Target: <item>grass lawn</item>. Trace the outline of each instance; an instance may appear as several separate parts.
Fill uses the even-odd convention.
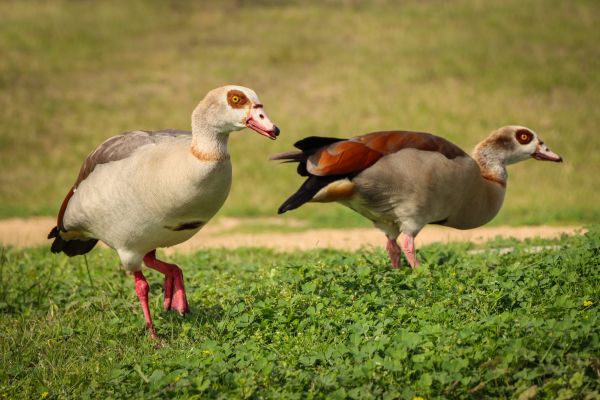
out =
[[[415,271],[390,269],[384,251],[359,252],[321,251],[287,254],[258,249],[211,251],[174,258],[184,268],[192,313],[185,318],[161,312],[161,277],[153,272],[146,273],[151,283],[151,305],[158,333],[166,343],[157,349],[144,330],[143,318],[133,287],[133,279],[117,268],[118,260],[112,252],[97,250],[89,255],[89,277],[83,259],[51,255],[46,248],[24,250],[0,249],[0,398],[82,398],[321,398],[344,399],[441,398],[598,399],[600,390],[600,323],[597,310],[600,303],[600,227],[594,226],[586,235],[550,241],[497,240],[483,245],[484,252],[472,252],[470,244],[426,246],[419,252],[424,265]],[[514,245],[514,250],[504,254],[492,250]],[[527,251],[534,246],[548,246],[540,252]]]
[[[227,83],[245,84],[257,90],[271,118],[282,128],[282,136],[274,143],[249,131],[232,135],[231,148],[234,164],[234,186],[221,215],[238,216],[274,215],[277,206],[302,183],[292,167],[267,162],[268,155],[291,148],[293,142],[307,135],[348,136],[383,129],[415,129],[440,134],[469,150],[493,129],[516,122],[534,129],[566,162],[560,165],[530,161],[512,167],[506,204],[494,223],[522,224],[599,222],[600,218],[600,136],[597,131],[600,124],[600,30],[596,27],[600,14],[600,1],[525,0],[389,1],[360,2],[356,1],[289,2],[228,0],[215,2],[129,1],[78,2],[55,0],[46,2],[0,1],[0,187],[0,216],[55,215],[86,154],[107,137],[131,129],[188,128],[191,111],[208,90]],[[358,225],[367,223],[342,207],[310,206],[291,214],[319,225]]]

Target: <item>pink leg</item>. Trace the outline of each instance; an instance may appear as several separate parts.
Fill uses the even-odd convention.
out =
[[[144,262],[148,267],[156,270],[165,275],[164,286],[164,309],[169,310],[173,309],[177,311],[182,315],[185,313],[189,313],[189,308],[186,296],[183,280],[183,274],[180,268],[173,264],[166,263],[157,259],[155,255],[155,250],[153,250],[144,256]]]
[[[141,271],[134,272],[135,286],[136,293],[140,301],[143,311],[146,323],[146,326],[149,332],[152,339],[158,339],[156,334],[152,323],[151,316],[148,303],[148,298],[149,286],[144,276]]]
[[[386,248],[393,267],[394,268],[400,268],[401,266],[401,250],[396,241],[396,240],[388,237]]]
[[[416,257],[416,253],[414,241],[414,237],[410,235],[406,235],[402,241],[402,249],[404,253],[406,258],[412,269],[416,268],[420,264]]]

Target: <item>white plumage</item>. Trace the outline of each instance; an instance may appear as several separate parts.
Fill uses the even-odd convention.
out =
[[[57,225],[48,236],[54,240],[51,250],[73,256],[89,252],[99,239],[116,250],[125,269],[134,272],[137,293],[142,305],[151,336],[155,337],[147,302],[148,285],[141,271],[142,263],[165,274],[165,309],[174,309],[182,313],[188,312],[182,273],[178,267],[155,259],[155,248],[175,245],[188,239],[200,230],[219,210],[228,196],[231,185],[231,163],[227,147],[230,132],[248,127],[274,140],[280,131],[268,118],[256,94],[250,89],[238,86],[225,86],[209,92],[192,113],[192,132],[171,130],[153,132],[135,131],[110,138],[93,151],[84,162],[76,182],[64,201],[59,213]]]

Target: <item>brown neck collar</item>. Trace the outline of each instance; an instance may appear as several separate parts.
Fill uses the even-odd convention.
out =
[[[498,184],[504,188],[506,188],[506,180],[496,176],[487,171],[481,171],[481,176],[485,179],[489,181],[494,182]]]
[[[229,160],[231,156],[227,153],[221,154],[213,152],[204,152],[200,150],[195,146],[191,145],[191,150],[192,154],[200,161],[211,161],[216,162]]]

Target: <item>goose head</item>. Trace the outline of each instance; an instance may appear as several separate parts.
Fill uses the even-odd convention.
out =
[[[494,150],[498,152],[505,165],[513,164],[517,162],[525,160],[531,157],[537,160],[544,161],[563,162],[562,158],[557,154],[551,151],[541,138],[531,129],[521,126],[510,125],[499,129],[492,133],[488,139],[490,141],[495,142]]]
[[[214,127],[219,131],[223,133],[227,133],[243,129],[247,127],[268,138],[275,140],[280,131],[278,127],[273,124],[267,115],[256,93],[251,89],[241,86],[230,85],[211,90],[198,105],[192,115],[192,123],[193,127],[203,127],[208,124]]]

